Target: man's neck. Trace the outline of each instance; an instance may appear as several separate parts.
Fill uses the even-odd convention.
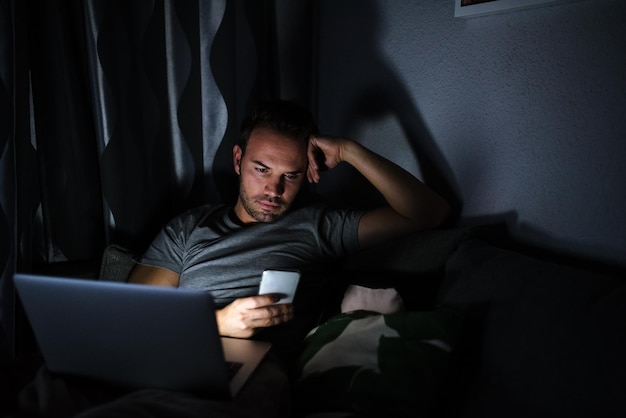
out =
[[[231,221],[236,224],[241,226],[245,226],[251,224],[249,223],[243,222],[237,214],[236,204],[228,211],[228,215]]]

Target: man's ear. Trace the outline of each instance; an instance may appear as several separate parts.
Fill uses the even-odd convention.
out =
[[[241,175],[241,160],[243,153],[243,152],[242,148],[238,145],[234,145],[233,150],[233,161],[234,169],[237,175]]]

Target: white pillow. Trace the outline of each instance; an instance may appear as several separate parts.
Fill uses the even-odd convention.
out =
[[[356,285],[350,285],[347,289],[344,295],[341,306],[341,312],[344,313],[360,310],[364,310],[384,314],[394,313],[404,311],[404,304],[402,299],[398,292],[393,288],[374,289]]]

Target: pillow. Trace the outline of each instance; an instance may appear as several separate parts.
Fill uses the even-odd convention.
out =
[[[342,265],[344,270],[363,272],[395,272],[413,274],[422,274],[443,271],[448,258],[457,249],[460,244],[470,236],[474,235],[477,228],[465,227],[466,228],[436,229],[417,231],[392,240],[383,242],[365,249],[347,258]]]
[[[134,254],[131,250],[128,249],[115,244],[111,244],[105,248],[101,262],[100,271],[99,276],[100,280],[126,282],[135,265]]]
[[[360,310],[370,311],[384,314],[388,314],[403,311],[404,307],[403,300],[395,288],[390,288],[374,289],[367,287],[356,285],[350,285],[345,291],[341,306],[341,312],[344,313]]]
[[[420,312],[399,312],[385,315],[361,310],[337,315],[311,331],[304,341],[304,346],[298,361],[298,379],[295,386],[296,408],[303,413],[328,412],[340,412],[363,413],[376,416],[417,416],[419,412],[429,412],[434,406],[447,374],[451,352],[461,331],[465,316],[462,308],[442,307],[435,310]]]

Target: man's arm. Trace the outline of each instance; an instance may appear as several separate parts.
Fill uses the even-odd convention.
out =
[[[216,319],[220,335],[229,337],[248,338],[252,336],[262,328],[276,325],[293,319],[293,306],[289,304],[271,305],[280,299],[279,295],[268,294],[237,299],[223,308],[216,311]],[[166,268],[137,264],[133,270],[129,279],[131,283],[178,287],[180,278],[178,274]]]
[[[179,275],[173,271],[166,268],[152,266],[141,264],[136,264],[129,278],[129,282],[133,283],[154,285],[174,287],[178,287],[179,283]]]
[[[309,168],[307,173],[309,181],[317,183],[320,179],[319,173],[324,166],[331,169],[341,162],[349,163],[356,169],[382,194],[388,205],[368,212],[362,217],[358,231],[360,244],[362,248],[414,231],[438,226],[446,219],[450,212],[450,206],[442,197],[433,191],[418,179],[397,165],[350,139],[323,136],[310,138],[309,146]]]

